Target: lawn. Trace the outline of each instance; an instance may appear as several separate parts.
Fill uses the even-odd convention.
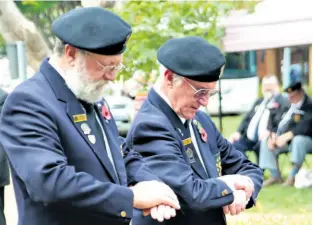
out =
[[[301,225],[312,224],[312,189],[310,188],[305,189],[287,188],[277,185],[275,186],[263,188],[259,195],[256,207],[246,211],[238,216],[227,216],[230,225],[256,224],[261,225]],[[223,134],[227,139],[230,134],[236,130],[243,116],[228,116],[223,118]],[[290,168],[287,154],[280,157],[280,163],[282,167],[283,176],[286,177]],[[312,160],[311,155],[308,155],[306,161],[305,168],[312,168]],[[248,154],[252,161],[256,161],[253,154]],[[218,117],[212,117],[218,127]],[[269,176],[268,172],[265,172],[265,178]]]

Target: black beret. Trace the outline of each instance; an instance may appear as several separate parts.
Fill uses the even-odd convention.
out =
[[[293,82],[291,82],[285,89],[284,91],[288,93],[291,92],[298,90],[301,90],[302,89],[302,85],[301,82],[297,81]]]
[[[189,37],[178,38],[174,38],[167,41],[160,47],[157,53],[157,57],[159,62],[168,69],[178,75],[188,78],[192,80],[203,82],[208,82],[217,81],[220,77],[222,75],[225,63],[225,58],[222,52],[215,46],[209,43],[204,39],[200,37],[194,36],[187,36]]]
[[[106,9],[99,7],[88,7],[86,8],[76,8],[64,14],[55,20],[52,25],[52,31],[57,37],[65,43],[83,50],[103,55],[115,55],[123,53],[126,48],[126,43],[132,32],[130,25],[117,15]]]

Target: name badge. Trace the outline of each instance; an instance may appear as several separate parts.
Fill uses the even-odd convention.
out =
[[[190,137],[188,138],[183,140],[183,145],[185,146],[192,143],[192,139]]]
[[[87,121],[87,117],[86,114],[80,114],[76,115],[73,115],[74,124],[75,123],[77,123]]]

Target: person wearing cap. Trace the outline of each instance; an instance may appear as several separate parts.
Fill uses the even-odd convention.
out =
[[[217,94],[216,84],[222,73],[225,63],[225,58],[221,51],[202,38],[195,36],[189,36],[180,38],[174,38],[167,41],[160,47],[157,53],[158,60],[164,67],[155,85],[149,92],[147,98],[138,112],[128,133],[127,144],[142,155],[152,171],[175,191],[180,200],[181,208],[176,217],[164,222],[163,224],[205,225],[209,224],[215,225],[226,224],[225,213],[238,214],[246,208],[250,208],[254,205],[263,180],[263,173],[260,168],[246,159],[242,153],[234,149],[230,143],[219,132],[209,116],[199,110],[199,106],[207,106],[210,96]],[[140,212],[135,212],[133,225],[151,225],[156,223],[148,217],[143,217]]]
[[[114,80],[118,70],[123,69],[122,60],[127,40],[131,33],[131,27],[118,16],[109,11],[99,7],[73,9],[56,19],[52,25],[52,30],[58,39],[52,56],[43,60],[38,72],[31,78],[19,85],[8,97],[3,107],[0,130],[1,142],[11,165],[17,203],[19,225],[124,225],[129,224],[133,214],[133,208],[141,209],[143,213],[161,221],[175,216],[175,209],[179,209],[179,203],[173,191],[148,169],[140,155],[126,146],[124,140],[118,137],[118,130],[106,102],[101,97],[108,81]]]
[[[286,107],[289,107],[288,99],[279,92],[279,82],[277,76],[273,75],[267,75],[262,78],[262,97],[258,98],[254,104],[249,112],[245,115],[240,124],[236,132],[232,133],[229,138],[229,140],[233,145],[237,149],[245,154],[247,150],[248,151],[255,151],[258,160],[259,158],[259,149],[260,143],[263,139],[268,137],[270,133],[275,132],[277,128],[277,124],[280,120],[281,115]]]
[[[312,151],[312,100],[303,90],[301,82],[296,82],[291,83],[285,90],[288,94],[288,99],[291,104],[290,108],[286,109],[278,126],[276,134],[270,136],[268,139],[261,142],[260,153],[260,167],[263,169],[269,169],[271,172],[271,177],[264,182],[263,186],[267,186],[283,182],[281,176],[277,159],[279,152],[287,150],[291,151],[291,158],[292,168],[286,180],[283,184],[283,186],[293,186],[295,181],[295,177],[304,162],[306,154]]]

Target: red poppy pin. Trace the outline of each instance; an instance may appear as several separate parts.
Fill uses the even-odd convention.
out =
[[[104,106],[103,104],[101,111],[102,115],[106,120],[110,120],[112,118],[111,113],[109,110],[108,106],[106,102],[104,102]]]
[[[273,108],[277,109],[278,107],[279,109],[279,104],[276,102],[273,103]]]
[[[199,133],[203,142],[207,142],[207,140],[208,136],[205,130],[202,126],[201,123],[200,124],[197,120],[193,120],[194,125],[197,126],[198,130]]]

